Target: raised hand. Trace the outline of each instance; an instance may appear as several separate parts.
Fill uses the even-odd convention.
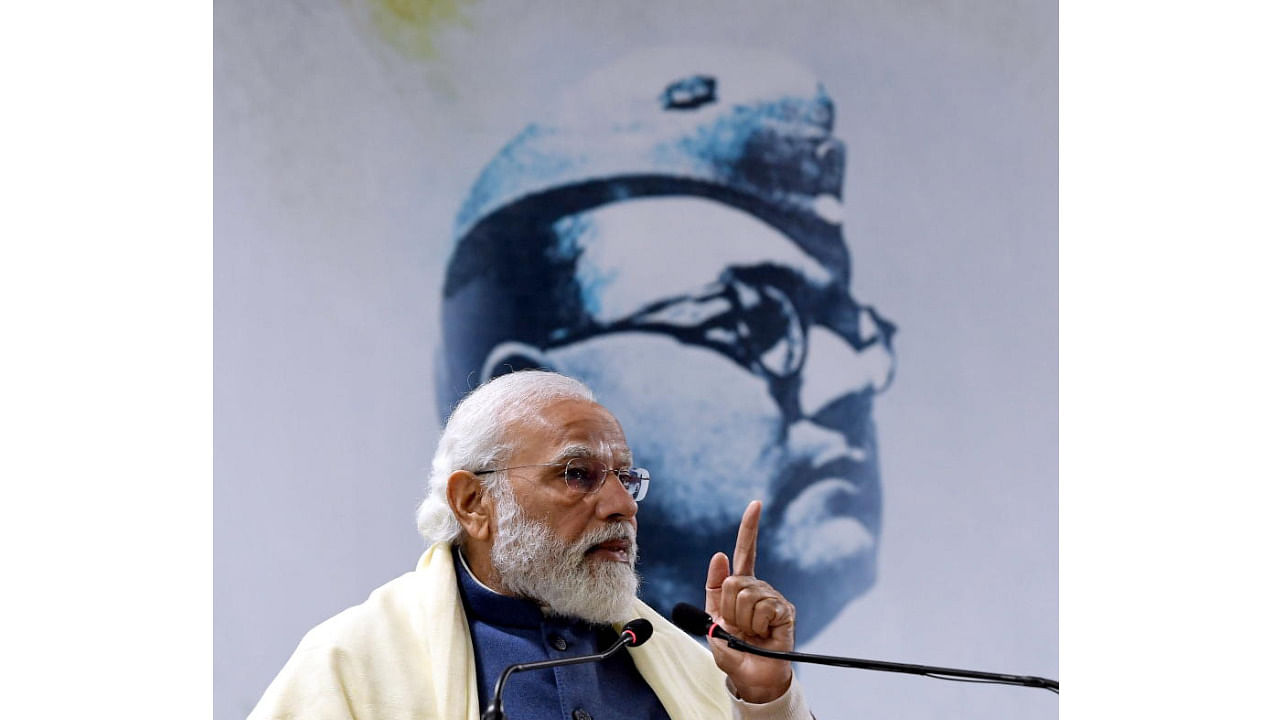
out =
[[[711,558],[707,574],[705,610],[725,630],[750,644],[773,650],[790,651],[794,648],[795,608],[772,586],[754,576],[757,537],[762,506],[760,501],[751,501],[743,514],[734,551],[731,575],[729,559],[724,553],[717,553]],[[717,664],[728,676],[738,697],[749,702],[762,703],[775,699],[785,693],[791,683],[792,669],[789,662],[762,657],[730,649],[724,641],[711,638],[710,645]]]

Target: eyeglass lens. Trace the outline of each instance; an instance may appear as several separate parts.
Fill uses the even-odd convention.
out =
[[[593,493],[601,487],[611,472],[616,473],[623,486],[637,501],[643,499],[647,488],[648,472],[640,468],[611,469],[601,461],[583,458],[576,458],[566,463],[565,474],[566,484],[573,490],[584,493]]]

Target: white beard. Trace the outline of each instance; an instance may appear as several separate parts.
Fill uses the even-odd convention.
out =
[[[491,554],[491,564],[502,582],[512,594],[536,601],[555,615],[583,620],[597,624],[611,624],[629,621],[635,616],[632,606],[637,594],[639,579],[635,571],[636,551],[634,527],[630,523],[620,522],[588,532],[572,544],[561,541],[548,526],[527,516],[515,499],[505,479],[499,479],[493,486],[498,514],[498,528]],[[628,539],[632,548],[628,563],[588,561],[586,552],[599,543],[623,538]]]

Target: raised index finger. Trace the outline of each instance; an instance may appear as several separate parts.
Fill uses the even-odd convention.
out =
[[[750,503],[744,512],[738,532],[733,558],[734,575],[754,576],[754,569],[759,522],[762,506],[761,501],[755,500]]]

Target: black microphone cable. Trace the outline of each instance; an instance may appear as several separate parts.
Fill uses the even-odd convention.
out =
[[[774,651],[749,644],[726,632],[705,611],[687,603],[678,603],[672,611],[671,618],[675,625],[691,635],[713,637],[725,640],[733,649],[775,659],[871,670],[915,674],[937,679],[1042,688],[1058,694],[1059,683],[1055,680],[1033,676],[1023,676],[959,669],[792,652]]]

